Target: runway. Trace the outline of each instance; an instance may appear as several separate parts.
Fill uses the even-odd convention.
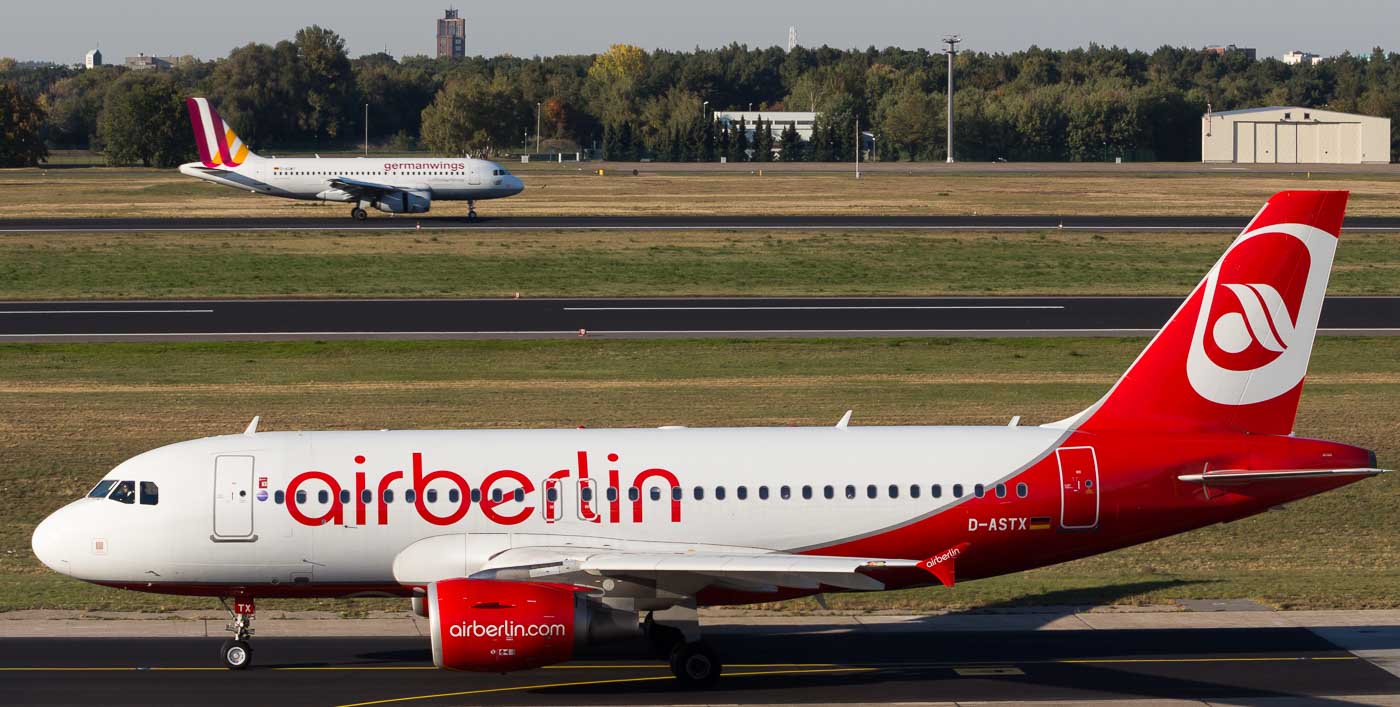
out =
[[[1302,628],[1003,631],[942,631],[916,626],[889,631],[843,631],[819,625],[707,628],[707,638],[726,659],[725,673],[714,690],[696,693],[678,691],[664,664],[631,645],[583,656],[561,666],[506,675],[454,673],[432,669],[427,638],[254,638],[255,668],[235,673],[216,666],[219,639],[19,638],[0,640],[0,704],[153,704],[246,705],[683,704],[1089,700],[1244,700],[1265,704],[1272,698],[1336,704],[1348,696],[1393,696],[1400,693],[1400,678]],[[1370,698],[1368,704],[1397,702]]]
[[[379,339],[494,339],[580,337],[748,337],[1141,335],[1157,331],[1182,301],[1177,297],[934,297],[926,298],[696,298],[360,300],[212,300],[0,302],[0,342],[186,340]],[[1320,330],[1334,334],[1400,334],[1400,297],[1330,297],[1323,308]]]
[[[519,231],[620,230],[820,230],[1037,231],[1058,229],[1104,231],[1161,231],[1166,232],[1239,231],[1250,221],[1248,216],[1208,216],[938,215],[684,216],[490,216],[471,221],[455,216],[376,216],[364,221],[316,217],[19,219],[0,219],[0,233],[69,232],[146,232],[169,231],[206,232],[280,232],[444,230],[477,229]],[[1344,228],[1351,231],[1400,231],[1400,217],[1347,217]]]

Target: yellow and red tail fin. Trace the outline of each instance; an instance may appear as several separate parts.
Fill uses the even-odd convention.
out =
[[[1088,410],[1059,424],[1086,431],[1123,430],[1174,432],[1211,431],[1285,435],[1292,431],[1348,198],[1345,191],[1288,191],[1275,194],[1265,205],[1108,394]]]
[[[207,167],[235,168],[242,164],[250,157],[257,157],[210,105],[207,98],[194,97],[187,99],[187,107],[201,161]]]

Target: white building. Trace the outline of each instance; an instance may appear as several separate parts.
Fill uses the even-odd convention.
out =
[[[1202,121],[1202,161],[1209,163],[1271,164],[1384,164],[1390,162],[1391,140],[1391,120],[1383,118],[1300,107],[1265,107],[1205,114]]]
[[[94,48],[85,55],[84,65],[88,70],[103,65],[103,56],[99,49]]]
[[[1287,53],[1282,57],[1282,61],[1288,65],[1316,65],[1322,61],[1323,57],[1309,52],[1295,50]]]
[[[780,139],[783,132],[790,124],[794,124],[801,139],[805,142],[810,140],[818,113],[812,112],[778,111],[716,111],[713,118],[722,125],[728,126],[732,124],[737,125],[741,119],[745,122],[747,139],[753,140],[755,122],[760,118],[767,124],[771,120],[770,132],[776,142]]]

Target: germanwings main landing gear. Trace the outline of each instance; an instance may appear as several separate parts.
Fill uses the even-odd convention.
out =
[[[252,653],[250,640],[254,632],[251,626],[255,611],[254,599],[234,598],[234,605],[231,610],[224,599],[220,597],[220,602],[233,618],[233,623],[226,626],[225,630],[234,633],[234,638],[223,642],[221,649],[221,657],[226,667],[231,670],[239,670],[247,668],[251,663]]]
[[[644,622],[644,631],[657,655],[669,659],[671,670],[683,688],[690,689],[711,687],[721,675],[722,665],[718,655],[707,643],[700,639],[698,613],[694,605],[673,607],[662,611],[648,613]]]
[[[359,206],[352,207],[351,215],[354,220],[363,221],[367,219],[367,211],[363,208]]]

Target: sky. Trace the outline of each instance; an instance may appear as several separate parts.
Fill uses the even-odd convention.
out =
[[[1033,45],[1062,49],[1096,43],[1149,50],[1162,46],[1232,44],[1258,48],[1260,56],[1278,56],[1294,48],[1329,56],[1346,51],[1367,54],[1374,45],[1399,50],[1400,3],[1395,0],[839,0],[759,0],[732,2],[657,0],[457,0],[467,24],[469,54],[525,56],[599,52],[614,43],[632,43],[648,49],[710,48],[736,42],[754,46],[786,46],[788,26],[796,26],[801,45],[859,49],[870,46],[937,47],[943,34],[961,33],[965,48],[982,51],[1013,51]],[[351,57],[386,50],[397,56],[434,53],[435,20],[450,3],[444,0],[337,0],[313,3],[284,0],[242,0],[217,4],[184,0],[7,0],[0,22],[0,56],[65,63],[79,62],[88,50],[98,45],[110,64],[137,53],[217,58],[248,42],[276,43],[309,24],[320,24],[344,36]]]

